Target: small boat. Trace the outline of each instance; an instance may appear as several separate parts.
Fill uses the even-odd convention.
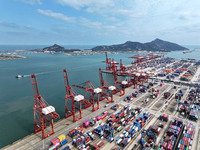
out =
[[[192,51],[183,51],[183,54],[190,53],[192,53]]]
[[[21,78],[25,76],[22,75],[16,75],[16,78]]]

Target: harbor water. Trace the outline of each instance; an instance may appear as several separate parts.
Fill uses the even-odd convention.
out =
[[[0,83],[0,148],[12,143],[17,140],[22,138],[34,132],[33,115],[33,107],[34,101],[30,77],[31,74],[35,74],[37,78],[39,90],[40,93],[47,102],[55,107],[58,114],[60,114],[61,118],[64,118],[65,91],[63,75],[62,70],[67,69],[69,77],[70,84],[79,84],[89,80],[96,85],[99,85],[99,74],[98,70],[100,67],[105,70],[105,63],[101,62],[106,60],[104,54],[89,55],[67,56],[63,54],[53,54],[37,53],[35,54],[24,54],[23,56],[27,57],[27,59],[20,59],[12,60],[0,61],[0,76],[1,74]],[[177,58],[187,58],[200,59],[200,51],[199,46],[191,47],[192,53],[183,54],[181,51],[171,52],[166,55],[167,56]],[[118,63],[122,58],[124,66],[131,63],[132,59],[127,58],[134,55],[138,53],[119,53],[117,54],[108,54],[109,58],[114,58]],[[112,84],[113,79],[112,75],[104,74],[104,79]],[[25,75],[25,77],[18,79],[14,77],[18,74]]]

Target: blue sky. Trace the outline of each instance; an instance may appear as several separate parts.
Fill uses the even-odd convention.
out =
[[[3,45],[7,44],[32,45],[51,45],[55,43],[63,45],[107,45],[122,43],[130,41],[148,42],[158,38],[184,45],[200,45],[200,0],[121,0],[0,0],[0,44]]]

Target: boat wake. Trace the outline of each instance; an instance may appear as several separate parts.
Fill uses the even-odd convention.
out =
[[[35,73],[35,75],[39,75],[48,74],[56,72],[60,72],[58,71],[49,71],[47,72]],[[16,78],[21,78],[24,77],[22,78],[29,77],[33,74],[29,74],[27,75],[17,75]]]
[[[97,63],[95,64],[82,66],[74,68],[69,68],[68,71],[70,72],[74,70],[80,70],[78,71],[84,70],[89,67],[96,66],[100,65]],[[61,70],[58,70],[54,71],[50,71],[46,72],[34,73],[36,75],[41,75],[48,74],[52,73],[61,72]],[[16,78],[22,78],[29,77],[33,74],[29,74],[25,75],[17,75]]]

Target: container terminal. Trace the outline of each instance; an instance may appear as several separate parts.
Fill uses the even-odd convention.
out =
[[[193,60],[183,60],[165,57],[164,56],[151,53],[146,55],[136,55],[129,58],[134,60],[131,65],[124,66],[121,59],[119,63],[108,57],[106,52],[106,71],[99,68],[100,88],[89,81],[78,85],[70,85],[66,68],[63,70],[63,74],[66,92],[66,95],[63,95],[63,102],[65,98],[65,118],[61,119],[54,123],[53,120],[59,119],[60,117],[55,108],[47,103],[47,101],[39,93],[37,80],[35,74],[31,75],[31,80],[35,102],[33,106],[35,133],[17,141],[1,149],[6,150],[20,150],[24,149],[29,150],[91,150],[118,150],[122,149],[127,150],[195,150],[200,149],[199,139],[200,133],[199,119],[200,93],[199,88],[200,62]],[[103,79],[103,73],[109,73],[113,75],[114,79],[113,86]],[[85,93],[82,95],[76,91],[81,90]]]

